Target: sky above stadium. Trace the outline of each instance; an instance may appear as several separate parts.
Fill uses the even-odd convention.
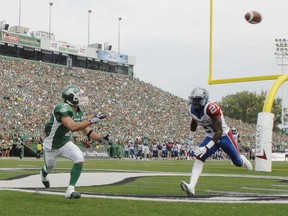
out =
[[[49,22],[51,18],[51,29],[57,40],[64,41],[74,44],[87,46],[88,40],[88,10],[91,10],[90,17],[90,30],[89,39],[90,43],[99,43],[103,44],[107,42],[112,45],[112,50],[118,51],[118,25],[120,16],[120,52],[129,55],[136,57],[135,76],[141,80],[151,84],[182,98],[186,99],[194,87],[200,86],[209,89],[211,100],[218,100],[227,95],[247,90],[253,92],[269,91],[275,81],[264,81],[228,84],[208,85],[209,57],[209,14],[210,0],[147,0],[143,1],[137,0],[52,0],[53,4],[50,8],[49,1],[43,0],[11,0],[9,1],[1,1],[0,12],[0,21],[5,20],[11,26],[19,25],[29,27],[31,31],[49,31]],[[214,0],[213,79],[280,74],[287,71],[275,58],[276,47],[275,38],[288,38],[286,25],[288,0]],[[247,23],[244,18],[245,13],[252,10],[260,11],[264,20],[259,24],[255,25]],[[282,96],[283,92],[287,91],[285,86],[280,89],[278,96]]]

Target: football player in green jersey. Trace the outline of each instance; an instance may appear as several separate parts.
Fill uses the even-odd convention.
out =
[[[100,141],[105,144],[110,144],[108,134],[104,137],[92,130],[89,126],[97,123],[106,118],[105,114],[98,113],[89,120],[84,119],[84,113],[80,107],[79,104],[81,100],[80,94],[84,91],[77,86],[72,85],[65,88],[62,94],[63,102],[57,104],[52,112],[50,120],[45,126],[45,131],[46,137],[43,143],[44,157],[44,165],[40,172],[42,182],[47,189],[50,185],[47,175],[52,172],[55,166],[57,157],[60,156],[67,158],[73,161],[73,165],[70,174],[70,181],[65,196],[69,199],[78,199],[82,196],[80,193],[75,191],[75,186],[81,174],[84,160],[83,152],[71,140],[72,132],[78,131],[82,130],[89,139]]]

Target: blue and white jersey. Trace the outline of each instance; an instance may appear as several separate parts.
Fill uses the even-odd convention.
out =
[[[227,135],[230,130],[226,123],[222,112],[219,105],[214,101],[210,101],[212,102],[208,102],[205,106],[203,110],[202,108],[199,112],[197,112],[192,104],[189,105],[189,113],[192,118],[197,122],[198,126],[202,126],[204,129],[206,133],[206,136],[211,137],[213,137],[215,133],[212,123],[212,117],[214,117],[221,114],[223,132],[222,136],[223,136]]]

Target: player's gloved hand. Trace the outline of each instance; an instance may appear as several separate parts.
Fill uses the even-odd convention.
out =
[[[105,145],[112,145],[112,143],[109,138],[109,134],[107,134],[107,135],[101,138],[101,143]]]
[[[195,156],[199,156],[201,159],[203,155],[207,153],[208,148],[206,147],[198,147],[194,149],[194,154]]]
[[[101,121],[101,120],[106,118],[106,115],[102,113],[98,112],[100,113],[98,113],[90,119],[90,122],[93,124],[95,124]]]

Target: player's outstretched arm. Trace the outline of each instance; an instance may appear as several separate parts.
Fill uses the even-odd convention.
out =
[[[83,130],[93,124],[97,124],[98,123],[102,120],[106,118],[106,115],[102,113],[97,113],[89,120],[85,120],[81,122],[76,122],[69,116],[62,116],[61,119],[62,124],[68,129],[73,132],[81,130]]]
[[[62,116],[61,119],[62,124],[68,129],[73,132],[77,131],[82,130],[88,127],[93,124],[88,120],[85,120],[81,122],[75,122],[71,117],[67,116]]]
[[[102,144],[107,145],[112,145],[112,144],[109,138],[109,134],[108,134],[105,136],[103,136],[95,132],[93,129],[89,128],[85,128],[83,131],[86,136],[87,136],[89,140],[96,140],[101,142]]]

